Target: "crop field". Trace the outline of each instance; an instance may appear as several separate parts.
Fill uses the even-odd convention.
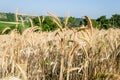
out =
[[[32,27],[28,28],[21,33],[23,34],[19,34],[19,32],[15,29],[12,30],[10,34],[6,34],[0,35],[0,80],[120,80],[120,29],[114,28],[109,28],[108,30],[104,30],[104,29],[99,30],[93,27],[91,22],[89,18],[87,16],[86,19],[87,19],[89,24],[88,27],[78,28],[66,28],[68,27],[63,28],[58,18],[54,15],[50,13],[49,13],[55,23],[58,25],[59,29],[51,32],[44,32],[40,31],[36,32],[37,27]],[[64,26],[68,25],[67,24],[67,18],[66,17]]]

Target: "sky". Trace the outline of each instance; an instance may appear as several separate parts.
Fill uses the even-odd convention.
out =
[[[109,18],[114,14],[120,14],[120,0],[114,0],[116,1],[112,0],[0,0],[0,12],[10,12],[14,13],[18,7],[19,11],[19,13],[29,14],[38,15],[48,15],[47,12],[49,11],[55,14],[60,17],[65,17],[68,13],[71,16],[79,18],[86,16],[86,15],[92,18],[97,18],[103,15],[105,15]]]

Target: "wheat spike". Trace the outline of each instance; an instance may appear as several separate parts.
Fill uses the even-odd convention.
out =
[[[91,19],[87,16],[85,16],[86,20],[88,21],[88,25],[91,31],[91,35],[93,35],[93,27]]]

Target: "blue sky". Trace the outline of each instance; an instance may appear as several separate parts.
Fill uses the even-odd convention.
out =
[[[38,15],[47,15],[46,12],[49,11],[54,13],[59,16],[66,16],[67,13],[71,14],[69,15],[71,16],[78,17],[78,18],[82,17],[86,15],[91,17],[92,18],[97,18],[102,15],[106,15],[107,17],[111,17],[113,13],[114,14],[120,14],[120,0],[114,0],[116,1],[112,0],[0,0],[0,12],[15,12],[16,8],[20,9],[19,10],[19,13],[31,14]]]

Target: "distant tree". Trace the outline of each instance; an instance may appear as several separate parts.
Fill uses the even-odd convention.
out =
[[[115,14],[111,16],[113,17],[110,18],[111,25],[114,27],[120,27],[120,15],[119,14]]]
[[[58,28],[56,24],[55,24],[51,18],[52,17],[47,16],[49,17],[45,17],[45,20],[43,21],[42,30],[45,31],[52,31],[57,29]]]
[[[101,29],[100,28],[98,25],[99,25],[97,21],[95,20],[97,19],[91,19],[93,26],[94,27]]]
[[[84,18],[82,18],[79,23],[80,27],[82,25],[86,26],[88,23],[86,19]]]
[[[39,22],[38,17],[36,17],[31,20],[33,20],[33,24],[36,26],[40,26]]]
[[[12,22],[15,21],[15,15],[12,13],[6,13],[7,18],[7,22],[8,21]]]
[[[79,26],[84,25],[86,25],[84,26],[88,25],[88,23],[86,19],[81,19],[79,24],[81,25]],[[96,19],[91,19],[93,26],[94,27],[100,28],[98,26],[98,21],[97,23]]]
[[[76,18],[71,16],[70,16],[68,20],[68,26],[71,27],[76,27]]]
[[[96,20],[98,23],[99,28],[109,29],[108,28],[110,27],[109,23],[109,19],[106,18],[106,16],[101,16]]]
[[[41,26],[38,18],[38,17],[33,18],[33,22],[35,26],[37,26],[41,27],[42,31],[52,31],[58,28],[56,25],[49,16],[46,16],[44,20],[41,24]]]

